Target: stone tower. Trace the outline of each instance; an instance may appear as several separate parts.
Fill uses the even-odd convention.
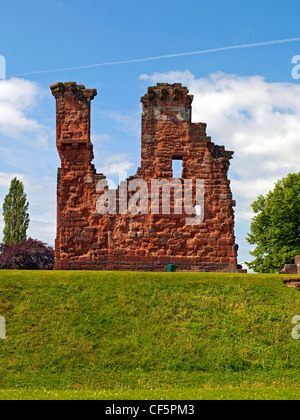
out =
[[[158,84],[154,87],[149,87],[146,95],[141,99],[143,107],[142,122],[142,163],[136,174],[121,184],[116,192],[99,186],[105,179],[104,174],[97,174],[93,165],[93,148],[90,138],[90,105],[97,92],[75,83],[60,83],[50,86],[57,104],[57,146],[61,161],[61,167],[58,172],[57,236],[55,254],[57,269],[166,271],[168,264],[175,264],[178,271],[206,271],[237,272],[242,268],[236,264],[238,247],[235,243],[233,200],[227,175],[233,152],[226,151],[223,146],[216,146],[206,134],[206,124],[191,122],[193,96],[189,95],[188,89],[179,84]],[[190,181],[192,196],[191,208],[187,215],[186,206],[181,213],[176,211],[178,202],[186,204],[187,200],[184,194],[178,196],[173,181],[180,185]],[[97,203],[111,192],[115,199],[115,211],[99,212]],[[164,212],[157,199],[163,198],[163,182],[172,183],[169,189],[170,212]],[[201,204],[202,217],[200,223],[192,223],[200,218],[196,215],[197,200],[197,184],[200,179],[204,188]],[[182,161],[182,174],[180,179],[173,180],[173,160]],[[134,213],[124,203],[128,203],[138,191],[141,196],[134,207],[141,210]],[[153,197],[153,182],[162,182],[155,201]],[[136,187],[136,192],[132,188],[132,181]],[[105,206],[110,207],[103,199]]]

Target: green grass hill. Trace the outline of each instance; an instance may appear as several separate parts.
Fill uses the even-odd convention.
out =
[[[283,285],[283,276],[275,275],[180,273],[62,272],[0,271],[0,314],[7,319],[7,339],[0,341],[0,398],[51,398],[123,398],[127,399],[190,398],[300,398],[300,340],[292,339],[292,318],[300,313],[300,292]]]

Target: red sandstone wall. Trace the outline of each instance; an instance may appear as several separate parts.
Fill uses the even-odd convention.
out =
[[[51,85],[57,103],[57,146],[61,160],[61,168],[58,173],[58,193],[56,255],[56,269],[129,270],[138,270],[165,271],[169,263],[174,263],[179,271],[238,271],[237,260],[237,251],[238,247],[235,243],[233,201],[227,174],[233,153],[215,145],[206,134],[206,125],[201,123],[191,123],[191,106],[193,99],[187,89],[178,84],[171,85],[161,84],[149,88],[147,95],[142,98],[143,109],[142,124],[142,163],[136,175],[123,184],[125,188],[131,179],[145,179],[151,192],[151,179],[172,179],[172,162],[174,158],[183,160],[183,178],[193,180],[204,179],[205,191],[204,209],[206,214],[202,224],[194,226],[186,225],[186,215],[168,214],[113,214],[99,215],[96,210],[96,203],[99,196],[96,188],[98,181],[106,177],[96,174],[94,167],[91,163],[93,158],[93,147],[90,141],[90,102],[98,93],[72,83]],[[171,211],[174,205],[174,198],[171,202]],[[148,208],[150,213],[151,204],[149,199]],[[129,192],[128,197],[134,194]]]

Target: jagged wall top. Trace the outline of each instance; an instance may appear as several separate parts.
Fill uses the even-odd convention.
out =
[[[170,84],[166,83],[159,83],[155,86],[149,87],[146,95],[141,98],[141,101],[143,105],[143,117],[149,120],[167,120],[191,122],[192,103],[194,98],[193,95],[189,95],[189,91],[187,87],[183,87],[181,83]]]
[[[170,84],[166,83],[157,83],[157,85],[152,87],[148,87],[147,94],[141,98],[141,102],[142,102],[144,106],[153,105],[151,106],[167,105],[171,105],[173,104],[185,106],[191,106],[194,97],[191,95],[189,95],[189,91],[187,87],[183,87],[181,83]]]
[[[59,82],[50,86],[53,96],[56,97],[60,95],[65,93],[74,94],[79,100],[83,100],[85,99],[89,100],[93,100],[96,95],[97,97],[97,90],[95,89],[86,89],[84,85],[79,85],[78,86],[76,82],[71,82],[63,83]]]

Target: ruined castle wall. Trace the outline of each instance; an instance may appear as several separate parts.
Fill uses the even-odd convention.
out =
[[[143,108],[142,123],[142,150],[141,165],[136,174],[123,183],[116,192],[117,202],[116,214],[98,214],[97,209],[97,200],[108,191],[99,190],[99,182],[104,180],[105,176],[96,172],[92,164],[93,156],[93,148],[90,138],[90,105],[97,92],[74,83],[60,84],[51,86],[57,105],[57,147],[62,162],[58,174],[57,235],[55,253],[55,269],[166,271],[168,264],[174,263],[179,271],[220,271],[237,272],[237,245],[235,245],[233,200],[227,175],[233,152],[226,151],[224,147],[216,146],[206,134],[206,124],[191,122],[192,104],[193,98],[186,89],[179,84],[170,85],[162,84],[149,88],[147,93],[142,99]],[[174,159],[182,160],[183,168],[182,179],[191,180],[196,198],[196,180],[204,180],[204,200],[201,204],[205,219],[199,224],[187,224],[187,218],[198,218],[195,214],[173,214],[179,198],[171,191],[171,214],[162,214],[161,204],[151,201],[152,179],[173,181],[172,163]],[[149,214],[132,214],[121,207],[122,197],[126,196],[126,202],[136,193],[128,191],[131,180],[145,180],[149,193],[148,201],[138,204]],[[153,205],[158,205],[159,214],[150,213]],[[192,203],[194,208],[198,204],[195,197]]]

